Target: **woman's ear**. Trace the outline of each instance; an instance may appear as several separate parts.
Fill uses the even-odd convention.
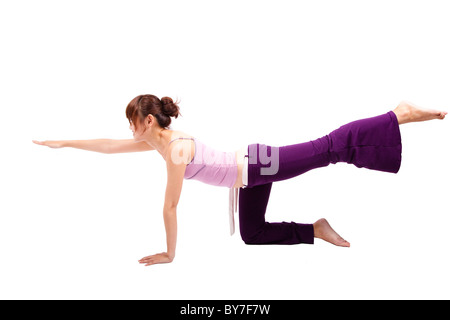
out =
[[[156,120],[152,114],[149,114],[146,119],[146,126],[151,127],[152,127]]]

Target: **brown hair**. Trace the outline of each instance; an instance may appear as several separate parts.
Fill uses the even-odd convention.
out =
[[[155,117],[160,127],[167,128],[171,123],[171,117],[177,118],[180,114],[179,110],[178,101],[174,103],[170,97],[164,97],[160,99],[153,95],[147,94],[145,95],[140,95],[131,100],[126,109],[126,116],[131,125],[131,121],[136,125],[141,124],[148,115],[151,114]]]

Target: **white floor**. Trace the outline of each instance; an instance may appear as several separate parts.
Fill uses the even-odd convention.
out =
[[[425,107],[450,109],[449,97],[450,49],[445,41],[450,24],[444,2],[379,1],[371,7],[358,1],[302,2],[227,2],[227,8],[203,1],[157,4],[131,1],[123,4],[81,2],[71,7],[58,1],[30,2],[26,5],[8,4],[1,13],[0,26],[12,30],[5,39],[9,51],[2,52],[1,136],[2,148],[0,219],[0,299],[449,299],[450,268],[448,228],[450,224],[449,193],[450,119],[402,126],[403,162],[398,175],[370,171],[345,164],[332,165],[274,185],[266,219],[273,221],[293,221],[311,223],[324,216],[337,231],[351,243],[351,248],[339,248],[319,240],[313,245],[277,246],[245,246],[238,233],[228,236],[228,189],[214,188],[195,181],[185,181],[178,209],[179,232],[176,258],[172,264],[144,267],[137,262],[144,256],[166,250],[162,211],[166,176],[164,163],[156,152],[135,154],[105,155],[70,149],[53,150],[31,144],[31,140],[111,138],[131,138],[124,112],[127,103],[141,92],[181,97],[181,117],[173,125],[222,150],[234,150],[249,143],[284,145],[318,138],[349,121],[381,114],[393,109],[402,98]]]

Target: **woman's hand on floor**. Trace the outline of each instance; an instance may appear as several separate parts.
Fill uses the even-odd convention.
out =
[[[173,261],[174,257],[165,252],[161,253],[160,253],[153,255],[147,256],[139,260],[139,263],[144,264],[147,266],[155,264],[164,263],[169,263]]]

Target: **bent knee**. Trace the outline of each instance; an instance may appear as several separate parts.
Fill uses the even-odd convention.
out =
[[[241,228],[240,232],[241,234],[241,238],[244,242],[245,244],[249,245],[260,244],[261,233],[263,232],[263,228],[262,228],[258,230],[254,230],[251,232],[246,231]]]
[[[255,239],[251,238],[253,239],[243,239],[243,240],[246,245],[253,245],[260,244],[260,242],[259,242]]]

